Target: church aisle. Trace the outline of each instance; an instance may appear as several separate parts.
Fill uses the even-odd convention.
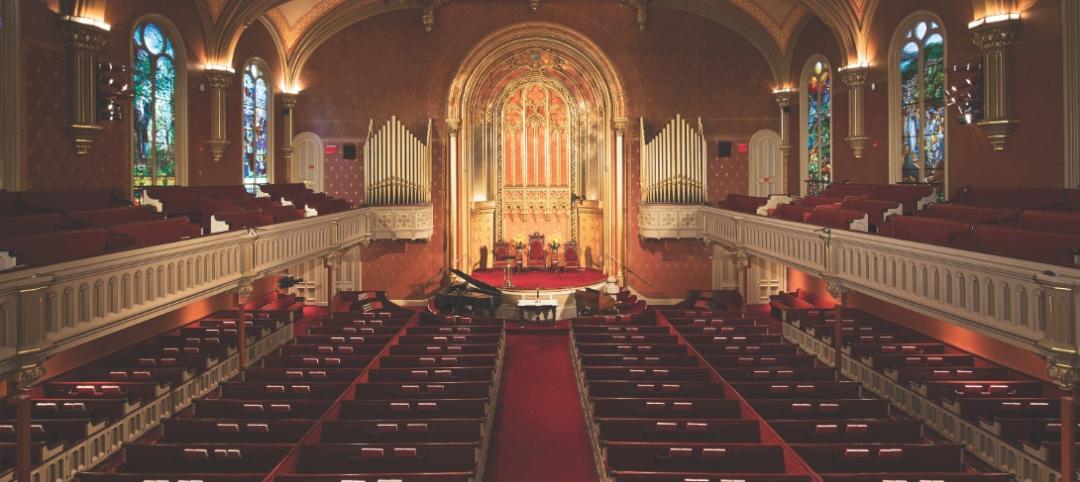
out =
[[[560,330],[547,332],[507,333],[503,378],[486,478],[489,482],[592,482],[596,480],[591,453],[571,364],[568,333]]]

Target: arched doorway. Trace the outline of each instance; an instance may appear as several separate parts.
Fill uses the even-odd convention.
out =
[[[589,39],[564,27],[545,23],[530,23],[511,26],[484,39],[469,54],[451,85],[447,120],[450,133],[448,264],[461,270],[475,266],[482,245],[491,248],[497,240],[523,239],[535,231],[548,239],[576,240],[584,257],[620,281],[624,249],[623,158],[624,101],[620,81],[609,61]]]
[[[783,194],[782,178],[783,160],[780,152],[781,136],[773,130],[762,130],[755,133],[750,140],[749,156],[750,170],[749,179],[750,183],[748,193],[752,196],[766,197],[772,194]]]
[[[319,136],[311,132],[304,132],[295,136],[292,142],[294,150],[293,156],[294,160],[292,178],[294,182],[303,182],[308,188],[321,193],[324,189],[324,143]]]

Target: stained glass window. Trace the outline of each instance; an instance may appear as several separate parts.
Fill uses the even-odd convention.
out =
[[[918,20],[904,34],[899,60],[900,85],[902,182],[944,183],[946,104],[944,42],[943,32],[935,20]]]
[[[831,99],[832,78],[829,66],[824,60],[815,60],[809,70],[806,81],[806,98],[807,120],[806,128],[807,170],[810,192],[818,192],[827,187],[832,178]]]
[[[248,190],[255,193],[260,185],[268,182],[267,165],[269,126],[268,122],[269,106],[269,96],[266,76],[263,68],[258,63],[252,62],[244,69],[243,78],[243,169],[244,183]]]
[[[175,55],[172,39],[155,23],[147,22],[138,26],[133,33],[134,55],[133,70],[134,95],[133,99],[134,129],[133,183],[135,199],[139,199],[143,187],[173,185],[177,184],[176,127],[176,82]]]

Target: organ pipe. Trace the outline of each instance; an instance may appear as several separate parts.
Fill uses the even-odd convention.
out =
[[[364,147],[364,184],[365,203],[369,205],[390,205],[423,204],[432,202],[430,189],[432,157],[431,149],[432,121],[428,120],[426,142],[422,141],[408,130],[396,117],[392,116],[390,120],[375,133],[373,120],[369,122],[368,134]]]
[[[640,169],[642,201],[646,203],[694,204],[706,202],[707,196],[707,141],[704,136],[703,124],[699,117],[696,129],[685,119],[678,115],[670,122],[651,140],[646,140],[644,119],[640,119],[641,147],[641,162]]]

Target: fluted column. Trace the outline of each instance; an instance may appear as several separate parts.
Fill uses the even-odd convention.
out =
[[[991,23],[983,22],[975,22],[970,30],[972,42],[982,51],[983,61],[984,119],[977,124],[990,141],[994,150],[1001,151],[1006,150],[1008,138],[1017,122],[1009,117],[1009,72],[1011,61],[1011,48],[1019,22],[1019,16]]]
[[[206,70],[207,79],[210,85],[211,95],[211,135],[207,143],[210,149],[212,159],[216,162],[221,160],[225,151],[231,144],[227,137],[227,125],[226,121],[227,103],[227,90],[235,79],[235,74],[231,68],[215,68]]]
[[[789,157],[791,149],[790,130],[790,113],[792,100],[797,91],[790,88],[778,89],[773,91],[775,99],[780,109],[780,132],[781,142],[779,147],[781,159],[780,185],[782,190],[781,194],[787,194],[789,190],[788,182],[788,169]]]
[[[449,262],[451,267],[462,269],[461,257],[462,241],[464,237],[459,221],[460,213],[468,213],[468,200],[459,195],[458,177],[459,173],[458,159],[459,155],[458,136],[460,129],[460,119],[447,119],[446,121],[449,138],[449,161],[446,165],[449,172],[447,177],[449,181],[450,198],[452,199],[447,233],[449,237],[450,257]]]
[[[294,92],[283,92],[281,95],[281,102],[284,109],[283,117],[282,142],[282,159],[286,167],[287,179],[293,183],[300,180],[291,178],[296,172],[302,172],[293,166],[292,161],[294,150],[293,144],[294,128],[293,109],[295,108],[298,98],[298,94]]]
[[[68,46],[71,70],[70,74],[71,90],[70,102],[71,120],[69,131],[74,143],[76,154],[85,155],[103,128],[97,124],[97,100],[96,96],[97,86],[97,53],[106,42],[109,26],[101,22],[79,17],[65,16],[61,20],[60,29]]]
[[[625,257],[625,204],[624,200],[626,195],[624,177],[625,149],[625,133],[629,120],[625,118],[618,118],[613,120],[612,127],[614,132],[615,146],[615,186],[613,199],[614,219],[612,237],[614,242],[613,253],[617,263],[616,268],[616,280],[619,286],[626,286],[624,261]]]
[[[864,132],[864,93],[869,69],[867,65],[857,64],[840,69],[841,80],[848,89],[848,135],[844,139],[851,149],[855,158],[863,158],[865,146],[867,139]]]

